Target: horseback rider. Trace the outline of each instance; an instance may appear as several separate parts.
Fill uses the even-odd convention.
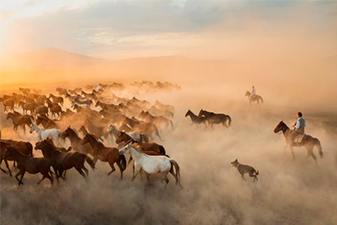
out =
[[[251,98],[254,99],[256,95],[256,90],[254,86],[252,86],[252,93]]]
[[[295,139],[295,138],[299,136],[299,135],[303,135],[305,130],[306,122],[302,117],[302,113],[300,112],[298,112],[296,116],[297,120],[295,124],[292,126],[294,127],[293,132],[291,135],[291,139],[293,143]]]

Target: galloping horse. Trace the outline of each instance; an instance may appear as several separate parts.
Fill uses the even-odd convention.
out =
[[[198,116],[194,114],[191,110],[188,110],[186,114],[185,113],[185,117],[190,116],[192,123],[195,123],[196,125],[201,124],[201,123],[205,125],[205,129],[207,127],[206,123],[207,121],[206,117],[202,116]]]
[[[88,170],[84,165],[85,161],[86,161],[94,171],[95,167],[94,163],[92,159],[86,155],[78,152],[74,152],[64,153],[58,151],[53,144],[50,139],[46,139],[46,140],[39,142],[37,142],[35,148],[36,150],[40,149],[42,152],[44,157],[50,161],[54,170],[56,174],[57,182],[59,177],[62,177],[63,172],[70,169],[74,167],[85,179],[89,174]],[[85,173],[83,171],[84,169]]]
[[[19,171],[15,176],[18,182],[18,185],[23,184],[22,180],[25,173],[26,172],[30,173],[31,174],[41,173],[43,175],[42,179],[36,184],[40,184],[46,177],[50,180],[52,185],[53,185],[53,179],[51,169],[50,171],[51,164],[49,160],[45,158],[36,158],[31,156],[27,156],[23,154],[13,147],[8,147],[3,154],[3,156],[5,160],[10,159],[14,160],[17,162],[17,166],[19,170]],[[20,179],[17,177],[21,175]]]
[[[60,145],[59,139],[61,136],[62,131],[59,129],[54,128],[50,129],[42,129],[40,128],[36,125],[32,124],[30,127],[30,133],[33,133],[34,130],[38,135],[38,137],[39,141],[44,140],[48,138],[52,138],[57,144],[59,147]]]
[[[169,181],[167,176],[169,172],[174,176],[176,180],[176,184],[182,187],[180,181],[180,169],[178,163],[174,160],[173,160],[166,156],[153,156],[143,153],[137,148],[135,144],[130,143],[121,150],[119,154],[131,154],[131,156],[135,162],[135,172],[132,179],[133,181],[141,170],[142,170],[146,173],[148,182],[150,182],[149,175],[154,174],[161,173],[167,185]],[[174,173],[173,166],[175,169],[176,173]]]
[[[126,168],[126,160],[124,155],[120,155],[118,149],[116,148],[105,147],[103,143],[98,141],[93,135],[89,134],[87,134],[81,142],[82,145],[89,143],[92,149],[92,154],[94,158],[93,160],[95,164],[96,163],[98,159],[103,162],[108,162],[112,170],[107,174],[109,175],[112,173],[116,170],[114,166],[115,162],[116,163],[120,170],[121,174],[121,180],[123,177],[123,172]]]
[[[62,138],[64,139],[68,137],[71,143],[71,145],[74,150],[79,152],[83,154],[91,154],[92,149],[91,148],[89,144],[82,145],[81,142],[82,140],[73,129],[69,126],[61,135]]]
[[[250,104],[255,101],[257,101],[258,104],[260,104],[260,99],[262,104],[263,102],[263,98],[259,95],[252,96],[251,92],[247,91],[245,95],[246,96],[248,96],[249,102]]]
[[[294,143],[291,138],[291,136],[293,132],[283,121],[280,121],[274,130],[274,133],[277,133],[282,132],[284,136],[286,141],[286,145],[284,150],[286,151],[287,147],[290,147],[293,158],[294,159],[295,159],[294,150],[293,152],[293,147],[298,147],[305,146],[308,152],[308,157],[312,156],[311,157],[316,161],[316,157],[313,152],[313,148],[317,145],[318,149],[321,159],[323,157],[323,153],[320,141],[316,138],[313,137],[309,135],[304,134],[302,140],[298,143]]]
[[[23,115],[13,112],[15,113],[8,113],[6,119],[11,119],[13,123],[13,130],[17,131],[18,126],[21,126],[25,133],[26,129],[25,127],[27,124],[28,128],[32,123],[32,119],[33,120],[31,116],[27,115]]]
[[[211,126],[212,128],[213,126],[213,124],[217,124],[221,123],[228,128],[231,124],[231,117],[228,115],[224,114],[220,114],[206,111],[206,110],[201,109],[199,113],[199,117],[204,116],[205,116],[206,119]],[[228,124],[227,122],[228,120]]]

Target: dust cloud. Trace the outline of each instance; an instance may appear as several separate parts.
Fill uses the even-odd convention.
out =
[[[25,184],[18,187],[14,178],[1,173],[1,224],[158,224],[313,224],[334,224],[337,218],[335,212],[337,177],[335,172],[337,159],[335,143],[337,135],[335,114],[321,116],[319,110],[303,113],[308,122],[307,133],[320,139],[325,156],[316,163],[310,158],[306,159],[306,148],[295,148],[296,161],[293,161],[289,151],[284,153],[285,142],[283,136],[275,134],[273,130],[279,121],[283,120],[289,125],[294,122],[296,109],[275,106],[267,102],[260,106],[255,105],[249,106],[248,100],[241,95],[235,97],[226,95],[224,89],[220,88],[204,93],[205,89],[186,85],[179,91],[136,95],[136,97],[149,100],[153,103],[156,99],[175,106],[174,131],[162,130],[163,142],[157,141],[165,146],[167,153],[180,164],[183,190],[176,186],[172,176],[167,189],[159,176],[152,176],[153,185],[149,186],[145,178],[138,177],[134,182],[131,181],[132,167],[128,166],[123,181],[119,180],[118,171],[107,177],[109,167],[106,163],[98,162],[96,171],[90,171],[88,183],[74,170],[67,171],[67,182],[62,181],[51,188],[48,181],[36,186],[39,176],[26,174],[24,180]],[[228,129],[219,125],[207,130],[202,126],[191,125],[190,119],[183,117],[189,108],[197,114],[201,108],[228,114],[233,118],[232,126]],[[248,176],[244,182],[235,167],[231,167],[230,162],[237,159],[244,164],[248,164],[260,171],[259,181],[254,183]],[[11,132],[11,123],[6,120],[1,112],[2,134],[4,138],[27,140],[36,143],[35,135]]]

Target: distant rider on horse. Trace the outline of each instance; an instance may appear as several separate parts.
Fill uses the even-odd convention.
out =
[[[296,116],[297,120],[295,124],[293,125],[294,129],[292,135],[291,133],[291,138],[292,142],[294,142],[296,137],[297,137],[304,134],[306,123],[306,122],[302,117],[302,113],[300,112],[298,112]]]

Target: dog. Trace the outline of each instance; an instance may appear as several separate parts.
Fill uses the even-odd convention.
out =
[[[243,180],[245,180],[244,175],[246,173],[248,173],[250,177],[254,177],[253,182],[258,180],[257,176],[259,173],[259,171],[257,171],[252,167],[247,165],[241,164],[239,163],[237,159],[235,161],[231,162],[232,166],[235,166],[241,175]]]

